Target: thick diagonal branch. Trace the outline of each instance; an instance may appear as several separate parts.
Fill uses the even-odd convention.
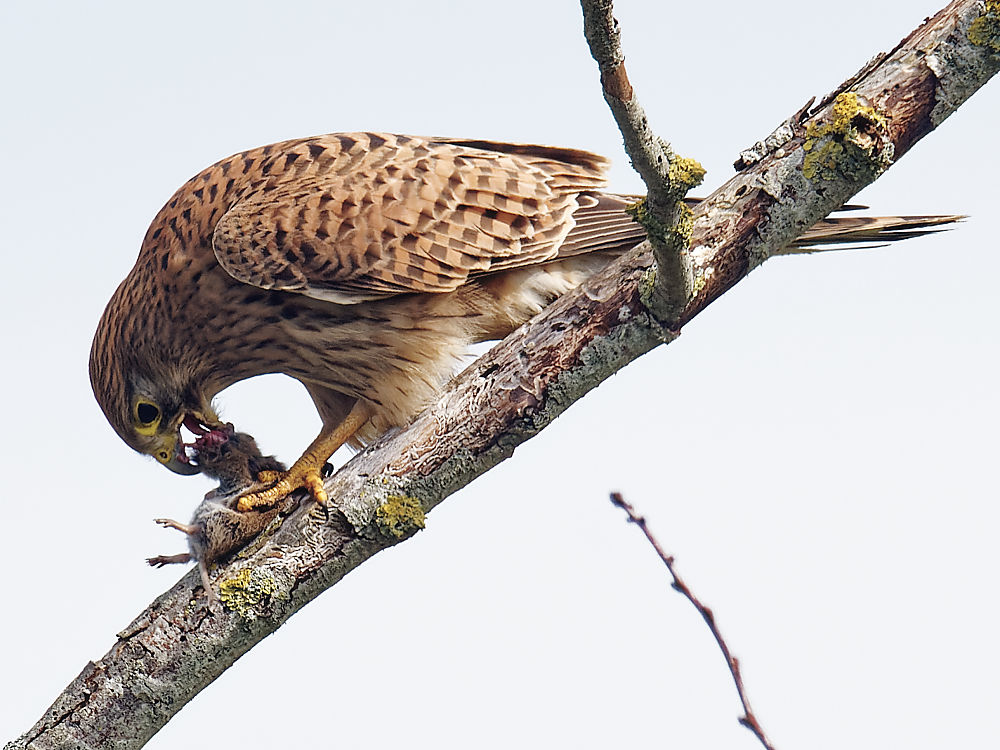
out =
[[[673,334],[664,330],[645,305],[654,260],[649,245],[643,245],[552,306],[467,369],[438,401],[408,428],[382,440],[352,460],[326,484],[336,510],[326,516],[301,510],[256,550],[213,574],[228,608],[210,612],[196,570],[183,578],[124,629],[110,653],[88,665],[31,730],[7,746],[11,750],[26,748],[138,748],[204,687],[301,607],[375,553],[417,531],[423,523],[422,514],[502,460],[602,380]],[[788,139],[759,158],[695,209],[692,251],[696,275],[693,295],[680,320],[689,320],[770,255],[874,179],[1000,69],[996,1],[955,0],[902,41],[894,51],[841,87],[813,114],[796,122]]]

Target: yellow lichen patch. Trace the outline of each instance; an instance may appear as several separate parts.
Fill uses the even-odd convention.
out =
[[[650,240],[661,247],[682,250],[687,248],[693,228],[693,211],[684,203],[678,203],[678,220],[676,225],[672,227],[665,226],[649,209],[647,198],[626,206],[625,211],[639,224],[645,229]]]
[[[401,539],[425,527],[425,513],[419,500],[415,497],[392,495],[387,498],[384,503],[377,508],[375,515],[375,522],[380,531],[385,535],[397,539]]]
[[[653,300],[657,282],[657,267],[654,265],[644,272],[639,282],[639,296],[640,300],[647,309],[651,308],[654,304]]]
[[[219,584],[220,592],[220,599],[225,607],[235,612],[245,619],[256,619],[262,603],[275,596],[278,590],[275,580],[262,569],[254,568],[245,568],[232,577],[224,580]]]
[[[712,276],[714,272],[714,267],[711,266],[698,273],[695,277],[693,285],[693,293],[698,294],[706,287],[709,280]]]
[[[856,181],[869,181],[890,166],[894,149],[887,132],[887,122],[884,116],[870,106],[863,103],[856,93],[846,92],[838,95],[834,101],[830,120],[821,124],[811,123],[807,126],[803,170],[805,177],[811,180],[832,180],[844,177]]]
[[[670,161],[668,176],[672,188],[686,190],[700,185],[706,173],[705,168],[696,160],[684,157],[676,157]]]
[[[985,13],[971,23],[968,33],[969,40],[975,45],[989,48],[994,52],[1000,53],[1000,0],[987,0]]]
[[[675,232],[682,241],[685,249],[688,247],[693,230],[693,210],[685,203],[679,204],[679,217],[678,222],[675,228]]]

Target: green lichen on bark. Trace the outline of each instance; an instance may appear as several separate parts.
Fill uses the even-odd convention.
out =
[[[638,284],[639,299],[648,310],[653,303],[654,296],[654,292],[657,282],[657,268],[654,266],[644,272]]]
[[[219,597],[225,607],[235,612],[242,617],[249,620],[256,619],[263,605],[278,594],[279,588],[273,577],[262,568],[244,568],[232,577],[221,581],[219,585],[220,590]]]
[[[393,539],[401,539],[425,528],[425,513],[421,503],[417,498],[401,495],[390,495],[375,511],[375,523],[382,534]]]
[[[969,40],[975,45],[988,48],[996,53],[1000,53],[1000,0],[986,0],[985,13],[971,23],[968,33]]]
[[[659,203],[654,202],[651,206],[649,196],[627,206],[626,211],[633,219],[643,227],[652,243],[661,247],[671,249],[686,249],[690,239],[693,223],[693,215],[691,210],[683,201],[683,196],[692,188],[701,184],[706,173],[704,167],[696,160],[684,157],[673,156],[668,163],[666,192],[659,195]],[[672,209],[674,214],[672,223],[667,215]]]
[[[675,156],[670,163],[668,171],[669,182],[672,190],[677,191],[682,195],[691,189],[701,184],[706,173],[706,169],[696,160],[690,158]]]
[[[834,101],[830,119],[822,123],[811,123],[807,126],[804,152],[803,173],[808,180],[835,181],[846,178],[855,183],[868,183],[891,165],[894,148],[887,131],[887,120],[874,107],[864,104],[856,93],[846,92],[838,95]]]
[[[693,285],[693,294],[698,294],[705,288],[710,278],[714,272],[714,268],[710,267],[706,269],[702,269],[695,275]]]
[[[671,226],[664,224],[649,207],[648,198],[644,198],[628,206],[624,209],[634,220],[644,228],[649,238],[654,245],[676,251],[684,250],[688,247],[693,227],[693,214],[690,208],[682,201],[677,204],[677,221]]]

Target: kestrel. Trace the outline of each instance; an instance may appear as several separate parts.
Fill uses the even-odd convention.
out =
[[[321,467],[341,444],[363,445],[391,427],[405,424],[432,400],[452,374],[471,343],[503,337],[646,236],[623,210],[636,198],[604,193],[606,159],[574,149],[483,141],[352,132],[288,141],[236,154],[204,170],[181,187],[157,215],[144,237],[136,264],[111,298],[97,329],[89,362],[94,393],[112,427],[127,444],[180,474],[196,474],[198,441],[218,440],[222,425],[212,406],[213,396],[233,383],[263,373],[284,373],[303,382],[324,423],[319,435],[287,472],[239,499],[239,509],[271,505],[295,488],[306,487],[323,503]],[[848,218],[822,221],[799,240],[803,244],[874,236],[895,239],[892,229],[943,222],[933,216],[885,220]],[[185,444],[181,426],[203,437]]]

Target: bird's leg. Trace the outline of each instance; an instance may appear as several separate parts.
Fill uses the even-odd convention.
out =
[[[368,406],[359,400],[343,420],[332,429],[325,426],[318,437],[313,441],[298,460],[285,472],[264,471],[259,474],[258,479],[269,486],[246,493],[238,499],[236,509],[242,512],[272,506],[296,489],[305,488],[318,503],[325,505],[328,499],[323,484],[322,474],[323,466],[333,453],[352,437],[369,418],[370,412]]]

